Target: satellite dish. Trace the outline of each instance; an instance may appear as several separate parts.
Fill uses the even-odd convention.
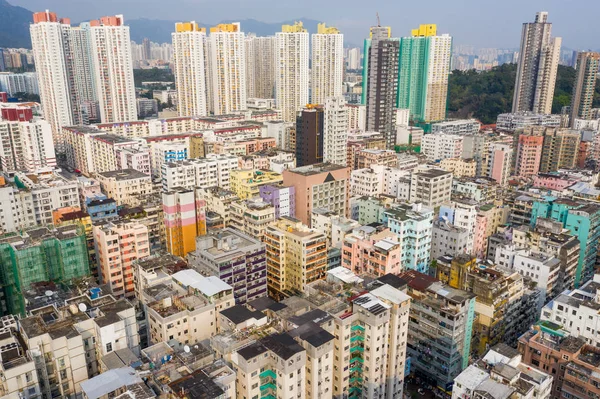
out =
[[[200,347],[198,345],[194,345],[194,348],[197,349]]]
[[[45,291],[45,295],[48,297],[50,297],[54,295],[54,292],[50,290],[46,290],[48,291]]]
[[[82,312],[86,312],[87,311],[87,307],[85,303],[81,303],[78,305],[78,309]]]
[[[187,345],[184,346],[184,351],[185,353],[189,353],[190,351],[190,347]]]

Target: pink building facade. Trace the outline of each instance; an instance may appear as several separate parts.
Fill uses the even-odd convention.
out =
[[[519,137],[515,167],[515,173],[518,177],[525,178],[529,178],[537,174],[539,170],[544,138],[543,136],[532,136],[522,135]]]
[[[102,284],[108,284],[114,296],[119,297],[131,297],[135,296],[133,261],[149,256],[149,245],[148,228],[144,225],[134,221],[94,226],[93,231],[94,241]]]
[[[358,275],[365,273],[369,273],[377,276],[381,276],[390,273],[397,274],[403,271],[401,264],[401,245],[397,240],[396,236],[388,229],[378,233],[372,227],[366,226],[353,231],[355,232],[346,236],[343,242],[342,253],[342,265]]]
[[[544,173],[540,173],[534,177],[534,187],[540,188],[544,188],[552,190],[561,191],[577,182],[577,180],[565,175],[550,174]]]

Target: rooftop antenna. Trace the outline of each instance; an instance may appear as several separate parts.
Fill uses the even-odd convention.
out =
[[[376,12],[377,24],[378,27],[382,26],[380,24],[380,18],[378,12]]]

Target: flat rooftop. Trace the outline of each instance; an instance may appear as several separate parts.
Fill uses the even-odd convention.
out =
[[[149,180],[152,178],[150,176],[143,173],[134,169],[123,169],[121,170],[117,170],[97,173],[101,176],[105,178],[113,178],[119,181],[122,180],[127,180],[145,178]]]
[[[452,173],[447,171],[439,169],[429,169],[416,173],[417,175],[428,178],[434,178],[446,175],[450,175]]]
[[[321,164],[316,164],[290,169],[290,172],[301,175],[306,176],[335,171],[343,169],[347,169],[347,167],[345,166],[328,163],[319,163]]]

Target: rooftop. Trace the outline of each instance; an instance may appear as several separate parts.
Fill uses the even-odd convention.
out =
[[[284,360],[288,360],[293,356],[304,351],[305,351],[293,338],[292,336],[287,333],[282,333],[280,334],[273,334],[261,339],[261,343],[268,349]]]
[[[120,170],[117,170],[105,172],[98,172],[98,176],[110,179],[115,179],[118,181],[126,180],[139,179],[144,178],[150,180],[150,176],[137,170],[133,169],[124,169]]]
[[[169,386],[173,392],[186,394],[184,397],[196,399],[208,399],[221,398],[226,393],[202,370],[198,370],[190,374],[170,383]]]
[[[322,163],[316,164],[295,168],[290,170],[291,173],[307,176],[323,173],[335,171],[344,169],[348,169],[345,166],[328,163]]]
[[[416,175],[421,176],[427,178],[434,178],[446,175],[451,175],[452,173],[445,170],[439,169],[429,169],[419,172],[417,172]]]
[[[311,345],[316,348],[320,347],[325,344],[332,341],[335,337],[330,333],[322,328],[318,324],[311,322],[303,325],[289,332],[291,336],[298,337],[303,340],[307,342]]]
[[[170,274],[177,272],[181,268],[186,268],[187,262],[183,259],[166,252],[160,252],[147,257],[135,260],[133,264],[146,271],[149,271],[155,269],[165,269],[173,272]]]
[[[225,256],[229,256],[235,253],[242,252],[246,250],[252,250],[263,245],[260,241],[233,228],[225,228],[210,231],[204,236],[197,239],[197,253],[201,253],[216,260]]]
[[[141,383],[143,382],[134,369],[130,367],[124,367],[122,368],[109,370],[93,378],[81,382],[81,388],[88,399],[98,399],[115,391],[126,386]]]
[[[260,311],[251,311],[246,307],[242,305],[236,305],[234,306],[220,311],[220,314],[228,319],[233,323],[237,325],[242,323],[253,319],[258,320],[266,318],[266,315]]]
[[[201,292],[207,297],[213,296],[221,292],[233,290],[231,286],[215,276],[204,277],[196,271],[191,269],[185,269],[187,270],[182,270],[172,275],[173,280],[177,282],[184,287],[190,287]]]

